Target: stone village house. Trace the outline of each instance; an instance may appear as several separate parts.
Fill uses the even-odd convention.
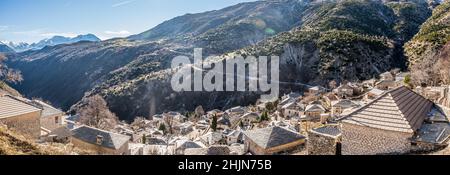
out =
[[[217,124],[217,129],[220,130],[224,130],[229,128],[230,126],[231,128],[231,124],[230,117],[227,115],[222,115],[219,119],[218,117]]]
[[[386,92],[384,90],[376,89],[378,88],[374,88],[372,89],[367,93],[366,94],[364,97],[364,101],[365,100],[367,101],[372,100],[377,98]]]
[[[248,113],[246,114],[241,117],[241,121],[244,126],[251,126],[253,123],[258,122],[259,114],[255,113]]]
[[[60,110],[55,108],[50,105],[38,100],[34,100],[30,102],[39,108],[43,109],[40,120],[41,128],[43,136],[44,135],[48,134],[56,129],[57,129],[64,126],[64,119],[65,113]]]
[[[244,140],[244,136],[243,132],[235,130],[230,131],[232,132],[227,133],[225,137],[227,145],[231,145],[237,143],[242,144]]]
[[[323,87],[319,86],[316,86],[308,88],[308,92],[304,94],[308,96],[311,95],[316,95],[326,92],[326,89]]]
[[[174,155],[184,155],[186,149],[197,148],[204,148],[204,145],[200,144],[196,142],[185,139],[182,139],[174,141],[174,145],[173,150],[174,148],[173,152],[176,154]]]
[[[292,118],[293,117],[301,117],[299,116],[304,115],[304,109],[305,111],[303,104],[299,104],[295,102],[291,102],[283,106],[282,107],[283,116],[286,117]]]
[[[385,90],[391,90],[396,88],[402,85],[401,84],[400,82],[397,82],[393,80],[381,80],[381,81],[376,83],[375,87],[378,89]]]
[[[99,154],[104,155],[128,155],[128,145],[131,138],[130,136],[123,135],[106,131],[91,127],[87,126],[82,126],[72,130],[73,134],[71,138],[71,143],[76,147],[83,149],[94,151]]]
[[[349,155],[361,155],[384,154],[400,154],[409,152],[411,149],[411,140],[416,132],[420,129],[427,115],[433,107],[433,103],[416,93],[403,86],[390,91],[345,117],[342,121],[342,154]]]
[[[400,87],[384,94],[375,100],[342,118],[339,125],[330,125],[314,129],[308,132],[308,153],[312,155],[332,155],[336,154],[353,155],[394,154],[402,154],[414,152],[433,151],[448,146],[448,141],[450,137],[450,125],[447,117],[440,107],[436,106],[432,102],[417,94],[405,87]]]
[[[384,80],[395,81],[395,79],[394,75],[390,72],[389,71],[381,74],[380,75],[380,80]]]
[[[313,120],[320,119],[321,115],[322,114],[326,112],[326,109],[320,104],[311,104],[306,107],[305,112],[306,118]]]
[[[340,129],[339,125],[327,125],[325,126],[313,129],[309,131],[308,132],[308,140],[307,147],[308,155],[340,155],[342,154],[341,149],[342,151],[342,138]]]
[[[350,86],[350,84],[348,83],[344,83],[346,84],[343,84],[337,88],[332,91],[339,97],[345,99],[349,97],[351,97],[355,95],[355,91],[354,87]]]
[[[341,100],[332,102],[331,116],[338,117],[347,110],[351,110],[360,106],[361,105],[357,104],[351,100],[343,99],[345,100]]]
[[[35,106],[25,100],[19,97],[15,97],[8,95],[0,96],[0,123],[4,124],[9,128],[19,133],[32,138],[37,139],[40,137],[41,133],[40,120],[42,112],[42,109]]]

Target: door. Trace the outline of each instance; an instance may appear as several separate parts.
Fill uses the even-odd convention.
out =
[[[338,142],[336,145],[336,155],[342,155],[342,146],[341,142]]]

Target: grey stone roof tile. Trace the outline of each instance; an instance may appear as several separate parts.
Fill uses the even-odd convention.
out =
[[[103,141],[100,145],[107,148],[118,149],[120,148],[129,141],[131,137],[129,136],[119,134],[106,131],[91,127],[86,126],[82,126],[72,130],[73,135],[71,136],[73,137],[88,143],[95,144],[97,144],[97,136],[101,136],[103,137]]]
[[[274,127],[269,127],[255,130],[247,131],[244,134],[259,146],[265,149],[276,147],[282,145],[293,142],[303,139],[305,139],[305,137],[301,135],[300,134],[286,129],[281,127],[276,126]]]
[[[411,133],[420,128],[431,109],[433,105],[433,103],[415,92],[403,86],[387,92],[370,103],[351,113],[347,117],[343,118],[343,122],[381,129],[395,131]]]

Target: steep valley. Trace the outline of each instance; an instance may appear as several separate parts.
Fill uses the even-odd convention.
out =
[[[86,42],[48,47],[38,51],[30,51],[22,53],[9,54],[9,66],[22,71],[25,81],[13,86],[25,95],[31,97],[41,97],[65,109],[75,109],[84,104],[82,99],[97,94],[102,95],[107,101],[111,110],[123,120],[131,121],[138,116],[148,117],[158,113],[172,110],[183,111],[192,111],[196,106],[201,105],[208,109],[222,108],[253,103],[259,98],[260,92],[249,93],[239,92],[174,92],[170,87],[170,80],[174,72],[170,67],[171,58],[182,55],[192,56],[193,49],[197,47],[204,48],[204,57],[211,55],[218,55],[217,61],[222,61],[234,55],[280,55],[280,69],[281,93],[288,92],[293,89],[305,88],[305,84],[326,86],[329,81],[359,81],[369,79],[392,68],[406,66],[409,60],[403,56],[403,45],[413,37],[431,14],[431,10],[425,0],[383,2],[367,0],[329,1],[319,3],[315,1],[278,0],[276,1],[260,1],[240,4],[220,10],[177,17],[141,34],[122,39],[117,39],[100,42]],[[445,10],[446,6],[442,5],[436,8]]]

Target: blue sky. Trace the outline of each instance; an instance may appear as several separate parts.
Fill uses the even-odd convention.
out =
[[[81,34],[92,33],[103,39],[107,39],[115,37],[124,37],[132,34],[136,34],[147,30],[166,20],[188,13],[196,13],[206,11],[219,9],[242,2],[254,1],[256,0],[0,0],[0,41],[27,42],[35,42],[56,35],[61,35],[71,37]]]

